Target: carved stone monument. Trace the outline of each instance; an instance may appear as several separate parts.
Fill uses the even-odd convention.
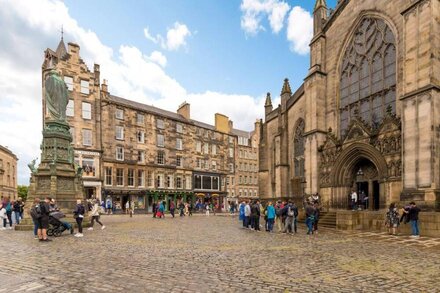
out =
[[[37,169],[34,160],[28,165],[31,171],[30,185],[26,207],[26,212],[30,209],[35,198],[43,199],[48,196],[55,199],[59,208],[67,214],[71,214],[76,204],[77,199],[84,199],[82,178],[81,177],[81,169],[74,166],[74,158],[73,149],[71,145],[72,140],[65,114],[68,100],[68,93],[66,85],[63,80],[55,70],[51,70],[47,75],[45,82],[46,116],[43,132],[43,138],[41,146],[41,161]],[[27,216],[27,221],[23,221],[17,228],[22,230],[32,228],[32,221]]]

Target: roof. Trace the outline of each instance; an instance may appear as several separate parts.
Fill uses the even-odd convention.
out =
[[[248,138],[250,138],[252,134],[252,132],[245,131],[237,129],[232,129],[231,133],[238,136]]]
[[[2,151],[12,156],[16,159],[17,159],[17,156],[10,150],[6,147],[0,145],[0,151]]]

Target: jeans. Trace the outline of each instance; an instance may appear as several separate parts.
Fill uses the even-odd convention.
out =
[[[314,222],[313,218],[309,217],[307,217],[306,222],[307,227],[308,229],[307,234],[309,234],[313,233],[313,222]]]
[[[34,228],[33,232],[35,237],[36,236],[38,235],[38,222],[34,220],[33,219]]]
[[[292,232],[293,221],[293,217],[287,216],[285,220],[285,224],[283,232],[285,232],[292,233],[293,231]]]
[[[17,224],[19,224],[20,220],[20,213],[18,212],[14,212],[15,218],[16,225]]]
[[[10,227],[12,227],[13,222],[12,221],[12,211],[10,211],[8,212],[7,210],[6,214],[9,222]]]
[[[99,223],[102,227],[103,225],[100,221],[100,219],[99,221],[100,216],[92,216],[91,221],[91,227],[95,226],[94,225],[95,220],[98,224]]]
[[[268,231],[271,232],[273,231],[274,222],[274,218],[269,218],[268,220],[267,218],[268,227]]]
[[[259,216],[253,216],[251,220],[252,222],[253,220],[253,227],[254,229],[259,231],[260,230],[260,226],[259,222],[260,218]]]
[[[419,233],[418,220],[411,220],[410,223],[411,223],[412,231],[412,235],[417,235],[418,237]]]
[[[249,228],[250,221],[250,217],[249,216],[245,216],[244,222],[244,226],[247,228]]]
[[[82,225],[83,218],[78,217],[77,219],[76,217],[76,221],[78,226],[78,232],[82,234],[83,230]]]
[[[62,225],[68,230],[70,230],[72,227],[70,223],[61,221]]]

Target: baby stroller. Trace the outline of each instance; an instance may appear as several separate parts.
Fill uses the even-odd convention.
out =
[[[72,233],[72,227],[69,223],[61,221],[60,219],[66,216],[62,212],[58,211],[54,211],[49,214],[49,229],[47,230],[47,234],[48,236],[52,236],[59,237],[66,230],[71,230]]]

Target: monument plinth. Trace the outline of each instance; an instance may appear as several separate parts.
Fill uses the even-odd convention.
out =
[[[19,230],[25,230],[33,228],[32,220],[29,216],[29,212],[35,198],[43,199],[48,196],[54,198],[59,208],[69,217],[76,205],[76,199],[84,200],[82,177],[82,173],[81,168],[75,166],[73,149],[71,145],[72,140],[65,114],[68,100],[68,94],[66,85],[58,73],[52,70],[49,73],[45,83],[45,90],[47,109],[47,115],[44,126],[43,133],[43,138],[41,146],[41,161],[37,169],[35,166],[35,160],[28,165],[31,170],[30,186],[25,207],[26,218],[15,228]]]

